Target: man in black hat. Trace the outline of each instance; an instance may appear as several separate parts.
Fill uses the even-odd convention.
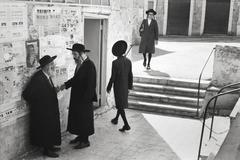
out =
[[[152,56],[155,52],[155,44],[159,43],[158,42],[158,26],[157,22],[154,18],[155,14],[156,16],[156,11],[152,10],[154,9],[150,9],[146,11],[147,17],[148,18],[143,20],[139,30],[141,38],[141,40],[139,48],[139,53],[143,53],[143,59],[144,57],[143,66],[146,67],[147,58],[146,57],[146,53],[148,53],[148,60],[147,67],[148,71],[150,68],[150,64]]]
[[[112,73],[107,88],[107,92],[109,93],[111,89],[113,84],[114,84],[114,94],[117,111],[116,117],[111,120],[112,124],[117,124],[118,122],[119,115],[121,115],[122,119],[123,119],[124,125],[119,131],[123,132],[127,130],[130,130],[130,127],[128,123],[124,109],[128,107],[128,89],[132,89],[133,83],[132,65],[130,60],[124,56],[122,55],[126,52],[127,48],[127,44],[125,41],[121,40],[119,41],[118,41],[113,45],[112,50],[113,55],[117,57],[117,59],[112,62]]]
[[[96,69],[94,63],[90,60],[86,54],[86,52],[90,52],[90,50],[86,50],[84,45],[77,43],[75,43],[72,48],[66,48],[72,51],[73,58],[76,64],[76,67],[74,76],[60,87],[62,89],[67,89],[71,87],[71,93],[69,110],[67,130],[71,133],[77,135],[77,137],[69,142],[72,144],[78,144],[73,148],[78,149],[84,148],[90,146],[89,137],[90,135],[94,134],[93,101],[97,101],[96,90]]]
[[[59,157],[59,155],[55,152],[61,149],[54,145],[61,145],[61,135],[60,126],[59,109],[57,95],[57,93],[51,78],[53,74],[54,70],[54,65],[53,61],[57,56],[50,57],[48,54],[39,60],[40,65],[38,69],[40,68],[31,78],[29,82],[23,92],[22,95],[29,105],[30,109],[30,140],[31,144],[44,148],[43,154],[50,157]]]

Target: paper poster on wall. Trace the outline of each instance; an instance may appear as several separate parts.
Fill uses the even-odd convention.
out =
[[[0,43],[0,68],[2,68],[13,65],[24,65],[26,61],[25,56],[26,58],[26,51],[24,45],[24,41],[15,41],[17,42],[7,43]]]
[[[3,93],[3,102],[6,103],[7,103],[12,100],[12,95],[13,91],[12,93],[13,85],[13,81],[15,77],[13,73],[14,73],[15,67],[13,66],[9,66],[2,69],[2,71],[1,76],[2,74],[3,88],[4,88]]]
[[[53,56],[57,55],[57,57],[55,61],[56,66],[62,66],[66,65],[66,60],[65,62],[66,55],[65,38],[59,35],[50,35],[52,36],[41,37],[40,40],[40,57],[44,57],[42,56],[47,55]]]
[[[0,43],[4,42],[8,42],[12,41],[21,40],[27,39],[28,35],[27,22],[27,8],[26,4],[16,3],[2,3],[0,9]]]
[[[24,73],[23,75],[25,67],[23,66],[18,66],[16,67],[15,68],[15,69],[12,75],[14,76],[13,82],[12,85],[12,99],[21,99],[21,95],[24,82],[25,84],[26,79],[24,77]]]
[[[58,34],[60,33],[60,29],[61,9],[57,7],[42,7],[36,6],[33,11],[33,24],[37,29],[38,27],[38,32],[40,37],[46,36],[49,35],[53,35]]]
[[[10,125],[14,123],[16,123],[17,119],[27,114],[29,109],[28,108],[26,104],[22,101],[18,100],[19,101],[13,101],[10,103],[5,104],[1,105],[0,106],[0,128]]]
[[[38,64],[39,58],[39,41],[37,40],[33,40],[29,41],[26,41],[25,46],[26,44],[26,66],[29,68],[36,67],[40,64]]]
[[[0,77],[0,105],[4,103],[4,93],[3,95],[4,91],[3,78],[4,77]]]
[[[61,27],[61,33],[65,38],[66,36],[66,46],[70,48],[73,44],[77,42],[79,43],[83,42],[82,36],[83,37],[84,37],[83,30],[83,20],[82,13],[79,9],[73,8],[69,8],[63,8],[62,10]]]

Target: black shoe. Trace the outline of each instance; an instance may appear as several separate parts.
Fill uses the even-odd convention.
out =
[[[149,64],[147,67],[147,70],[150,70],[151,69]]]
[[[56,147],[54,146],[49,149],[50,150],[54,152],[57,152],[61,150],[61,148],[60,147]]]
[[[130,130],[131,129],[129,125],[125,125],[120,129],[119,130],[119,131],[124,132],[126,130]]]
[[[143,61],[143,66],[146,67],[146,60]]]
[[[80,137],[79,136],[69,142],[69,144],[75,144],[80,141]]]
[[[90,142],[80,142],[79,144],[74,147],[74,149],[80,149],[85,148],[90,146]]]
[[[54,152],[49,149],[44,149],[43,155],[44,153],[44,155],[52,158],[56,158],[60,156],[58,154]]]
[[[115,118],[111,120],[111,123],[115,125],[118,124],[118,119]]]

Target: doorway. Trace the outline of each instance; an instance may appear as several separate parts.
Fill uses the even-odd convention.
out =
[[[230,6],[230,0],[207,0],[206,7],[205,21],[204,28],[204,34],[227,34],[228,29],[228,25]]]
[[[103,62],[103,60],[106,55],[102,53],[106,53],[107,52],[103,52],[106,44],[107,43],[103,41],[104,35],[104,30],[106,23],[103,22],[107,20],[101,19],[85,18],[84,21],[84,43],[87,49],[91,50],[92,51],[88,53],[89,58],[94,62],[96,68],[97,76],[97,85],[96,90],[98,99],[97,103],[93,103],[95,107],[99,107],[103,105],[105,105],[105,100],[104,102],[106,96],[105,89],[106,81],[105,83],[106,71],[106,66]]]
[[[189,22],[190,8],[190,0],[168,0],[168,11],[167,28],[167,34],[170,35],[188,35]]]

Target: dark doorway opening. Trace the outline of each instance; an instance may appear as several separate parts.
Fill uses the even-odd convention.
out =
[[[103,21],[105,21],[101,19],[85,18],[84,21],[84,44],[87,46],[85,47],[89,49],[92,51],[87,54],[89,57],[94,63],[96,67],[97,77],[97,85],[96,89],[98,100],[96,104],[95,102],[93,106],[98,107],[102,105],[102,91],[103,93],[102,84],[102,78],[103,74],[105,75],[105,72],[103,73],[102,70],[103,49]]]
[[[190,6],[190,0],[169,0],[168,3],[168,12],[167,29],[167,34],[170,35],[188,35],[189,22]]]
[[[207,0],[206,7],[205,21],[204,30],[204,34],[227,34],[228,28],[229,15],[230,5],[230,0]]]

